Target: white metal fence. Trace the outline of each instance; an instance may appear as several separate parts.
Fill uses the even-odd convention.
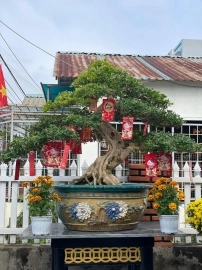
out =
[[[17,236],[28,226],[29,218],[29,213],[25,196],[26,189],[21,187],[21,183],[25,181],[32,181],[38,176],[44,174],[44,168],[39,160],[35,165],[36,171],[36,176],[29,176],[29,163],[27,161],[21,170],[21,174],[18,181],[14,181],[15,169],[15,161],[12,165],[12,169],[11,176],[7,176],[7,172],[8,168],[6,164],[1,164],[0,167],[0,238],[0,244],[7,243],[16,243]],[[194,168],[191,163],[185,162],[183,167],[180,167],[178,162],[174,162],[173,171],[173,178],[179,183],[179,187],[184,190],[185,196],[184,202],[180,207],[179,229],[187,233],[186,242],[190,242],[192,239],[191,234],[195,235],[198,233],[187,224],[185,224],[185,210],[189,202],[199,198],[201,198],[202,182],[200,163],[196,162]],[[74,159],[69,167],[67,175],[66,177],[64,170],[59,170],[59,176],[54,176],[54,168],[46,168],[46,173],[53,176],[55,183],[58,184],[66,183],[79,176],[76,162]],[[115,170],[116,176],[122,181],[127,181],[127,176],[122,177],[122,166],[120,165]],[[23,210],[22,225],[21,229],[17,227],[17,218],[21,210],[22,212]],[[85,161],[81,167],[83,173],[88,169],[88,165]],[[174,239],[181,242],[181,239]],[[202,240],[197,237],[197,241]],[[9,241],[7,236],[5,235],[9,235]]]

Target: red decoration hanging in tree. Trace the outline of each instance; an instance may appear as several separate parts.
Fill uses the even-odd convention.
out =
[[[63,156],[60,164],[60,168],[62,169],[66,169],[66,167],[68,159],[70,148],[69,144],[65,143],[64,148]]]
[[[122,134],[121,139],[124,140],[132,140],[133,132],[133,123],[134,117],[132,117],[126,116],[128,117],[123,117],[122,124]]]
[[[71,150],[72,154],[82,154],[82,148],[81,141],[79,142],[74,142],[74,144],[72,146]]]
[[[44,146],[44,148],[43,165],[45,166],[52,167],[56,167],[60,165],[61,159],[62,142],[58,141],[52,141],[48,143]]]
[[[97,99],[95,98],[90,98],[91,102],[91,104],[89,106],[89,110],[92,111],[97,111]]]
[[[113,121],[114,117],[114,116],[115,100],[113,99],[103,99],[102,108],[102,120],[105,121],[109,121],[107,122]]]
[[[19,180],[20,170],[20,168],[21,160],[19,159],[16,160],[16,164],[15,171],[14,180]]]
[[[80,135],[81,139],[81,140],[86,141],[90,141],[91,140],[92,132],[91,128],[89,127],[83,127],[81,133],[81,137]]]
[[[35,159],[34,161],[35,157],[35,152],[34,151],[30,151],[29,154],[28,158],[29,160],[29,175],[31,176],[35,176]]]
[[[158,169],[157,161],[157,157],[156,153],[151,153],[153,154],[145,154],[145,162],[146,172],[146,176],[151,177],[156,177],[157,175],[157,167]]]
[[[148,125],[148,121],[143,124],[145,124],[143,132],[143,136],[145,136],[147,133]]]

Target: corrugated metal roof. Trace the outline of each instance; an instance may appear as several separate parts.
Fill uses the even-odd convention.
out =
[[[22,104],[24,106],[29,106],[42,107],[46,102],[45,98],[43,97],[34,97],[26,96],[23,101]]]
[[[106,58],[109,62],[121,69],[126,71],[135,77],[140,80],[157,80],[198,81],[202,81],[202,57],[198,58],[187,58],[168,56],[146,56],[132,55],[110,54],[82,53],[64,52],[57,52],[56,57],[53,76],[58,77],[64,77],[70,79],[76,78],[80,73],[86,69],[91,61],[102,58]]]

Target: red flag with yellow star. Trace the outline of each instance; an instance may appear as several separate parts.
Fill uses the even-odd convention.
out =
[[[8,106],[7,96],[6,94],[6,90],[5,81],[2,69],[2,67],[0,64],[0,107]]]

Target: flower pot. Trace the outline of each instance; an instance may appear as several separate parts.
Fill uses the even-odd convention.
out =
[[[66,227],[71,230],[90,231],[115,231],[133,229],[137,227],[139,221],[143,215],[147,206],[147,199],[150,187],[152,186],[139,184],[128,184],[129,185],[106,186],[102,185],[98,186],[84,185],[64,185],[54,186],[54,189],[61,199],[61,203],[57,203],[57,208],[58,216]]]
[[[33,216],[35,217],[31,217],[31,223],[32,233],[35,235],[46,235],[50,234],[51,225],[52,221],[52,216]]]
[[[159,216],[160,224],[160,228],[161,232],[169,234],[176,233],[178,230],[178,223],[179,215],[161,215]]]

